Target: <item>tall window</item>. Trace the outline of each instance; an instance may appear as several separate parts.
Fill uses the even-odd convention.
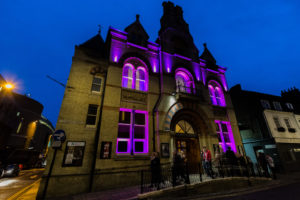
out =
[[[117,151],[116,149],[117,154],[131,154],[148,153],[148,115],[147,111],[143,111],[120,108],[119,117],[118,135],[117,142]]]
[[[277,128],[278,128],[282,127],[279,121],[279,118],[277,117],[273,117],[274,122]]]
[[[95,77],[97,76],[93,77],[92,86],[91,91],[94,92],[100,92],[101,88],[101,84],[102,80],[100,77]]]
[[[228,147],[232,147],[230,148],[234,151],[236,151],[236,147],[235,146],[233,134],[231,128],[230,123],[225,121],[219,121],[217,120],[215,121],[217,134],[219,142],[219,143],[222,147],[224,151],[226,151]]]
[[[124,63],[122,78],[122,87],[126,88],[133,89],[141,91],[147,91],[148,89],[148,75],[146,65],[140,59],[131,57],[131,58],[126,59]]]
[[[86,125],[92,125],[92,126],[96,125],[96,121],[97,113],[98,105],[89,104],[87,116],[86,121]]]
[[[286,107],[290,110],[294,110],[293,104],[290,103],[286,103]]]
[[[213,105],[222,106],[226,106],[225,100],[222,88],[217,82],[212,80],[213,81],[209,81],[208,86],[210,98]]]
[[[193,78],[191,74],[186,69],[182,68],[178,68],[175,73],[176,87],[176,91],[178,92],[189,93],[193,93],[195,88]]]

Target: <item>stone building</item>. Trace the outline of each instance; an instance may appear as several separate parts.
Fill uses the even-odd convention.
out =
[[[257,163],[257,157],[259,152],[265,153],[273,157],[277,171],[290,171],[299,170],[300,158],[300,145],[299,106],[297,105],[298,101],[295,100],[296,95],[290,95],[286,92],[282,96],[278,96],[243,90],[242,90],[240,85],[236,85],[230,89],[230,94],[235,110],[241,136],[246,154],[251,158],[254,163]]]
[[[102,190],[118,187],[138,184],[140,180],[139,170],[149,167],[151,153],[155,151],[160,153],[161,164],[170,164],[172,160],[172,152],[176,150],[181,152],[187,159],[189,166],[198,165],[200,161],[200,151],[204,145],[214,153],[218,148],[225,152],[229,146],[233,151],[242,150],[240,137],[234,111],[231,102],[225,77],[226,68],[219,66],[205,44],[201,56],[189,31],[189,27],[183,18],[182,8],[170,2],[164,2],[160,29],[156,42],[151,42],[137,15],[136,20],[122,31],[110,27],[105,42],[99,34],[80,45],[76,46],[71,69],[57,123],[57,129],[63,129],[66,133],[67,140],[57,153],[49,181],[44,177],[40,187],[39,196],[44,192],[48,197]],[[45,172],[45,177],[49,172],[49,165]],[[45,191],[46,181],[49,187]],[[52,155],[47,162],[51,163]]]

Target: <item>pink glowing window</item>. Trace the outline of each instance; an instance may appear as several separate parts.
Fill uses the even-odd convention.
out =
[[[236,151],[236,146],[235,148],[234,137],[231,128],[230,123],[225,121],[219,121],[217,120],[215,121],[217,134],[219,142],[224,152],[230,147],[235,153]]]
[[[141,91],[147,91],[148,89],[148,75],[147,68],[144,62],[143,61],[139,59],[134,57],[129,57],[131,58],[126,59],[124,63],[122,78],[122,87],[127,88],[133,89]]]
[[[117,141],[117,145],[116,154],[130,154],[132,155],[142,153],[148,153],[148,112],[146,111],[135,110],[120,108],[119,117],[118,136]]]
[[[223,90],[222,92],[222,87],[217,82],[212,80],[213,81],[209,81],[208,86],[209,93],[211,101],[213,105],[222,106],[226,106],[224,95]]]
[[[193,93],[195,88],[193,78],[192,76],[186,69],[182,68],[178,68],[175,72],[176,88],[176,92],[191,93]]]

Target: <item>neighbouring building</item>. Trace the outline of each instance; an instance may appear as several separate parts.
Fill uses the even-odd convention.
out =
[[[4,86],[6,83],[5,79],[0,75],[0,148],[0,162],[3,164],[22,164],[26,167],[33,167],[37,165],[46,154],[50,137],[54,130],[51,122],[41,115],[44,106],[30,97],[13,92],[12,89],[6,89]]]
[[[241,136],[246,154],[257,164],[257,152],[263,152],[273,157],[276,167],[278,171],[286,171],[299,170],[300,160],[300,137],[299,114],[299,110],[297,110],[292,100],[283,95],[279,96],[272,95],[249,91],[243,90],[239,84],[230,89],[230,93],[233,105],[235,110]]]
[[[233,151],[243,152],[242,145],[235,115],[231,102],[225,77],[226,68],[219,66],[205,44],[201,56],[189,31],[189,27],[183,18],[182,8],[170,2],[164,2],[160,28],[156,42],[151,42],[137,15],[136,20],[122,31],[110,27],[105,41],[98,34],[82,44],[76,47],[70,72],[56,127],[65,131],[67,139],[60,150],[57,150],[52,172],[48,180],[49,166],[41,183],[38,198],[44,193],[48,197],[61,196],[140,184],[140,170],[149,168],[151,152],[160,152],[161,164],[171,164],[174,151],[179,151],[187,158],[188,166],[199,165],[200,161],[200,150],[204,146],[211,150],[213,155],[216,150],[226,151],[230,146]],[[52,149],[48,158],[48,164],[53,160],[54,151]]]

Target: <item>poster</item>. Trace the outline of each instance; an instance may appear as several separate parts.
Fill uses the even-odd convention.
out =
[[[109,159],[111,158],[111,154],[112,142],[104,142],[104,140],[101,144],[101,148],[100,157],[102,159]]]
[[[161,143],[161,157],[164,158],[169,158],[170,157],[169,144],[167,143]]]
[[[66,145],[65,153],[64,157],[63,166],[82,166],[84,152],[85,146],[85,142],[76,142],[68,141]]]

